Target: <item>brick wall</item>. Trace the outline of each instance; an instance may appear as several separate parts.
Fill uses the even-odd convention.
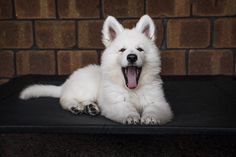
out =
[[[112,15],[116,17],[127,27],[132,27],[143,14],[148,14],[153,18],[157,28],[157,36],[156,43],[162,52],[162,75],[216,75],[220,74],[229,75],[235,75],[236,34],[236,0],[0,0],[0,84],[6,82],[11,78],[19,75],[34,74],[56,74],[61,75],[68,74],[77,68],[92,63],[99,63],[100,54],[104,48],[101,42],[101,30],[103,22],[107,15]]]

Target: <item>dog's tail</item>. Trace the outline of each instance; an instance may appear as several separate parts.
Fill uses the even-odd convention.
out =
[[[61,94],[62,86],[49,85],[45,85],[35,84],[37,85],[32,85],[26,88],[21,92],[19,97],[21,98],[19,99],[23,99],[26,100],[31,98],[44,97],[52,97],[59,98]]]

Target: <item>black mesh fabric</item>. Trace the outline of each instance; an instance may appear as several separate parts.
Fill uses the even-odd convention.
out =
[[[48,132],[53,133],[82,133],[105,134],[188,134],[211,133],[236,133],[236,79],[231,76],[166,76],[162,77],[164,82],[164,89],[168,102],[170,103],[175,115],[173,121],[163,126],[143,126],[145,125],[130,126],[119,124],[111,121],[101,116],[93,117],[86,115],[74,115],[62,109],[59,104],[59,99],[53,98],[40,98],[23,101],[18,98],[19,92],[25,87],[31,84],[39,83],[44,84],[53,84],[58,85],[63,83],[67,76],[52,76],[30,75],[12,79],[11,81],[4,85],[0,86],[0,132],[10,132],[17,133],[21,132],[34,133]]]

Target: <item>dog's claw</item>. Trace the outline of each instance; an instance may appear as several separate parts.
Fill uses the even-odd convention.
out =
[[[160,122],[157,118],[156,120],[156,117],[150,116],[145,116],[147,117],[142,117],[141,120],[141,124],[146,125],[156,125],[160,124]]]
[[[136,116],[128,116],[125,122],[125,124],[130,125],[136,125],[140,123],[140,117]]]

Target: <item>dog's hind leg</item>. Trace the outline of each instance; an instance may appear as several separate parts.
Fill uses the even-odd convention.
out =
[[[83,113],[85,112],[91,115],[97,115],[100,111],[98,107],[95,102],[97,101],[97,95],[100,83],[100,66],[91,65],[84,68],[78,70],[74,72],[66,82],[64,83],[61,94],[61,106],[65,109],[71,111],[73,114],[75,109],[77,109],[79,113]]]
[[[60,99],[60,103],[63,109],[67,110],[73,113],[74,114],[82,114],[84,112],[85,106],[81,103],[76,100],[77,99],[71,98],[67,98],[63,97]]]

